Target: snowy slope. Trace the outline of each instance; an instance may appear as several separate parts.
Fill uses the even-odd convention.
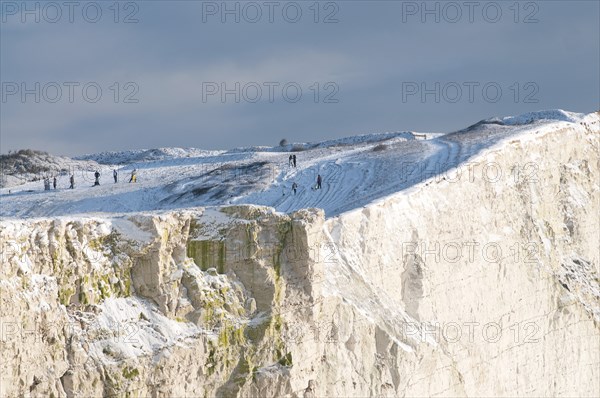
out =
[[[510,139],[524,139],[541,131],[556,130],[571,124],[598,123],[598,113],[587,115],[555,110],[531,113],[523,115],[485,120],[458,132],[447,134],[426,134],[427,140],[414,133],[391,133],[364,135],[310,144],[291,144],[285,147],[264,147],[244,148],[227,151],[209,151],[174,148],[106,153],[82,156],[80,160],[91,160],[101,163],[101,187],[92,187],[94,179],[92,171],[78,170],[75,175],[76,190],[68,190],[68,176],[60,177],[57,191],[44,192],[42,183],[38,181],[11,188],[0,190],[0,217],[28,217],[53,216],[94,212],[116,213],[184,208],[188,207],[246,203],[272,206],[283,212],[312,207],[324,208],[328,218],[412,187],[433,177],[442,178],[457,167]],[[138,170],[138,184],[126,183],[133,168]],[[322,190],[313,190],[318,173],[324,178]],[[297,169],[288,165],[289,154],[295,154],[298,160]],[[112,169],[119,171],[119,183],[113,183]],[[290,189],[295,181],[299,186],[295,196]]]

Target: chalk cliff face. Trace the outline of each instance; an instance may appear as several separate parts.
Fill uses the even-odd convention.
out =
[[[0,272],[1,396],[87,397],[92,396],[480,396],[598,396],[600,392],[600,295],[599,278],[600,150],[598,146],[598,125],[567,128],[508,142],[476,157],[471,163],[371,205],[326,220],[321,210],[310,209],[284,215],[265,207],[235,206],[104,217],[90,216],[1,221],[2,256]]]

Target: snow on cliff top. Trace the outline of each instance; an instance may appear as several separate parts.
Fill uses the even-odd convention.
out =
[[[431,177],[447,172],[492,147],[499,146],[510,137],[527,138],[535,133],[583,123],[594,123],[597,129],[599,117],[597,113],[586,115],[557,110],[550,110],[508,117],[483,120],[461,131],[445,134],[398,132],[361,135],[316,143],[290,144],[285,146],[242,148],[225,151],[208,151],[191,148],[163,148],[151,150],[112,152],[81,156],[78,160],[98,162],[101,174],[101,185],[93,187],[93,172],[81,168],[75,172],[75,190],[68,189],[68,176],[59,176],[58,190],[44,191],[42,181],[30,182],[16,187],[0,189],[0,217],[40,217],[104,212],[109,213],[161,210],[230,204],[252,204],[272,206],[279,211],[288,212],[311,207],[323,208],[329,217],[363,206],[373,201],[407,189]],[[137,169],[138,183],[127,183],[133,169]],[[315,189],[317,174],[323,176],[322,190]],[[297,155],[297,168],[289,165],[289,155]],[[112,170],[119,172],[118,183],[113,182]],[[297,193],[292,192],[292,183],[297,183]]]
[[[499,120],[506,125],[524,125],[533,123],[540,120],[555,121],[563,121],[573,123],[577,123],[584,119],[585,115],[566,111],[558,109],[559,110],[552,110],[532,112],[516,116],[510,116],[499,119]],[[493,121],[498,119],[489,119]]]

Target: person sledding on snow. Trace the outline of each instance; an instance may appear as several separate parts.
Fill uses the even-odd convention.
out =
[[[95,178],[94,186],[99,186],[100,184],[99,180],[100,176],[99,170],[98,172],[97,170],[94,174]]]
[[[133,169],[129,182],[130,183],[135,183],[137,180],[137,169]]]
[[[316,189],[321,189],[322,187],[322,178],[320,174],[317,176],[317,180]]]
[[[297,192],[297,188],[298,186],[296,182],[295,181],[292,185],[292,189],[295,196]]]

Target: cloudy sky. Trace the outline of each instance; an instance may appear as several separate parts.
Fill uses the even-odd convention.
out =
[[[600,108],[600,10],[598,1],[485,1],[463,2],[351,1],[243,2],[177,1],[15,2],[1,0],[0,77],[2,84],[0,119],[0,152],[30,147],[66,156],[111,150],[176,146],[215,149],[254,145],[276,145],[282,137],[292,142],[313,141],[360,133],[407,130],[450,132],[485,118],[558,108],[587,113]]]

